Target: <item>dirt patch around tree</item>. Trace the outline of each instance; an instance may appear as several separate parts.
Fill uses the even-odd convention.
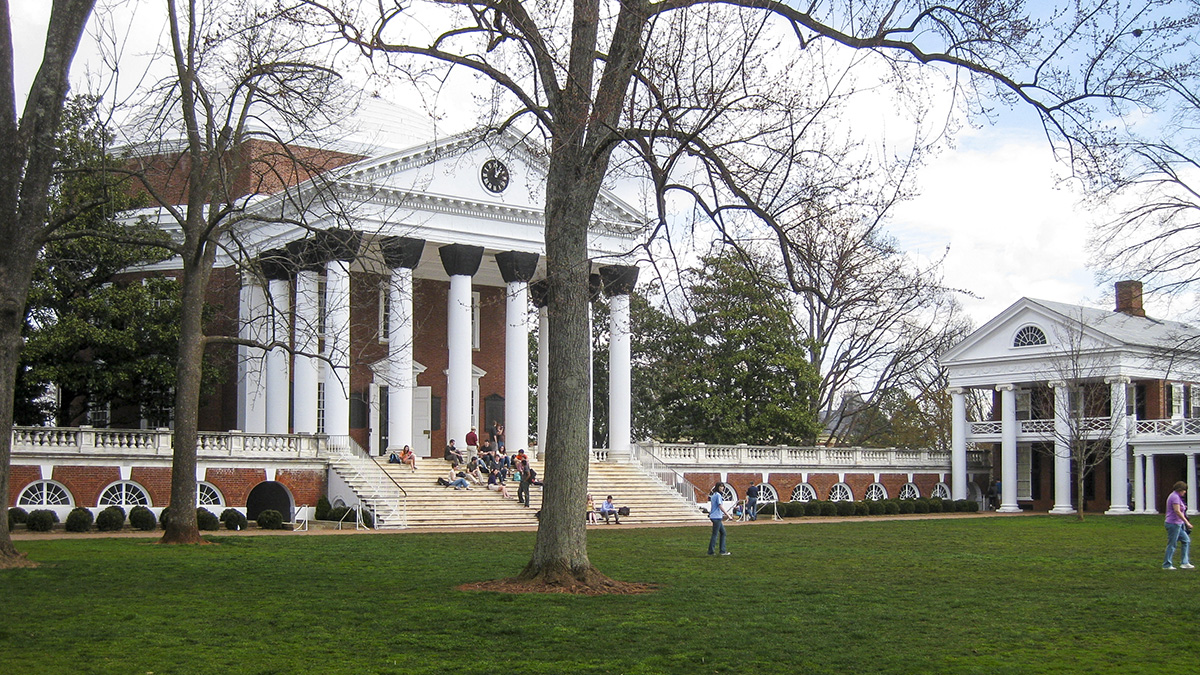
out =
[[[634,595],[652,593],[658,589],[655,584],[624,582],[608,579],[602,582],[585,582],[570,578],[563,580],[547,581],[540,578],[529,580],[517,578],[502,579],[464,584],[456,588],[462,591],[477,591],[519,594],[566,594],[592,596],[611,595]]]
[[[0,556],[0,570],[28,568],[35,568],[40,567],[38,563],[28,559],[25,553],[18,553],[15,555],[8,555]]]

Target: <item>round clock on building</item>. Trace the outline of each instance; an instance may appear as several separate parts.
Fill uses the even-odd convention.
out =
[[[496,193],[501,193],[507,188],[510,176],[509,171],[506,165],[498,159],[493,158],[487,160],[482,166],[480,176],[484,187],[491,192]]]

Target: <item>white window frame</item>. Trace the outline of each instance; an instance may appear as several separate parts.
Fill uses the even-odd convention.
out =
[[[50,480],[38,480],[26,486],[19,495],[16,505],[21,507],[28,506],[75,506],[75,501],[71,492],[63,484]],[[59,498],[65,498],[65,503],[48,501],[46,497],[49,492],[59,493]],[[38,499],[34,501],[29,491],[36,490]]]
[[[830,488],[829,501],[854,501],[854,497],[853,492],[849,486],[843,482],[838,482]]]
[[[116,505],[126,508],[140,505],[148,507],[152,506],[152,501],[149,492],[141,485],[133,481],[126,481],[122,480],[110,484],[102,490],[97,500],[97,505],[102,507],[112,505]],[[129,501],[129,494],[140,493],[143,501]],[[112,501],[110,494],[115,488],[120,496],[120,501]]]
[[[197,506],[208,506],[225,507],[225,502],[222,492],[214,485],[205,481],[197,482]],[[209,491],[208,499],[215,497],[215,504],[211,501],[205,501],[205,490]]]
[[[935,485],[932,495],[933,498],[940,498],[944,500],[948,500],[951,499],[952,494],[948,485],[944,482],[940,482]]]
[[[919,487],[914,483],[909,482],[905,484],[901,489],[899,495],[899,499],[919,499],[921,496]]]
[[[1032,500],[1032,446],[1028,444],[1018,444],[1016,455],[1017,463],[1017,500]]]
[[[1016,390],[1015,395],[1016,420],[1028,420],[1032,419],[1032,392],[1029,390]]]
[[[791,501],[807,502],[819,500],[819,495],[810,483],[799,483],[793,488],[791,496]]]
[[[1171,383],[1171,419],[1180,419],[1184,417],[1184,405],[1185,401],[1184,390],[1184,385],[1179,383]]]

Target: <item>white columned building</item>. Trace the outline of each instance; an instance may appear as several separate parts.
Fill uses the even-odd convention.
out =
[[[950,388],[952,408],[951,467],[952,472],[951,489],[952,498],[956,500],[968,498],[968,491],[966,427],[967,422],[965,389],[960,387]]]
[[[266,434],[285,434],[289,432],[290,392],[290,371],[287,345],[289,341],[290,285],[287,276],[280,278],[269,277],[268,289],[270,304],[270,329],[266,340],[274,346],[267,352],[266,367],[266,393],[267,407],[265,425]]]
[[[534,305],[538,310],[538,329],[537,422],[537,445],[539,454],[544,453],[548,416],[548,406],[549,362],[548,335],[550,330],[549,314],[547,306],[547,298],[548,286],[544,280],[530,285],[530,297]]]
[[[454,440],[465,453],[465,438],[470,429],[477,425],[478,413],[472,414],[474,408],[472,380],[473,364],[472,277],[479,269],[484,251],[483,247],[460,244],[450,244],[439,248],[439,253],[444,270],[449,277],[449,290],[447,300],[447,339],[448,357],[446,399],[446,441]]]
[[[632,418],[631,295],[635,287],[639,271],[636,266],[604,266],[599,269],[605,295],[609,298],[610,331],[609,352],[609,450],[618,457],[628,456],[631,448]]]
[[[1195,454],[1200,450],[1200,353],[1180,353],[1180,345],[1200,344],[1200,330],[1187,324],[1145,317],[1139,282],[1118,282],[1114,311],[1023,297],[939,358],[948,375],[952,409],[952,484],[966,483],[969,492],[982,488],[966,472],[962,454],[996,452],[1000,471],[989,479],[1001,481],[1000,511],[1039,509],[1062,514],[1074,512],[1080,470],[1084,470],[1082,500],[1086,510],[1104,510],[1106,514],[1155,513],[1162,508],[1159,499],[1176,480],[1197,484]],[[982,408],[982,419],[969,419],[966,401],[972,395]],[[983,392],[994,392],[989,410]]]
[[[325,278],[325,344],[324,355],[326,362],[324,385],[324,432],[331,436],[349,436],[350,395],[351,391],[350,368],[351,310],[349,263],[343,260],[335,259],[327,262]]]
[[[529,329],[528,325],[529,283],[536,272],[540,256],[535,253],[509,251],[495,254],[495,259],[506,286],[505,325],[505,387],[504,434],[506,446],[518,450],[529,449],[528,383],[529,367],[528,344]]]

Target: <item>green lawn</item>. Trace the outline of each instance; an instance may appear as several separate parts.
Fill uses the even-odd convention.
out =
[[[0,673],[758,673],[1194,673],[1199,665],[1200,570],[1165,572],[1158,568],[1165,540],[1161,517],[1095,517],[1081,524],[1068,519],[1039,517],[730,526],[730,557],[706,557],[707,528],[597,530],[588,539],[592,561],[612,577],[659,584],[655,594],[613,597],[522,596],[454,591],[463,582],[510,576],[526,563],[533,533],[423,534],[304,537],[213,537],[221,546],[164,547],[136,539],[91,539],[18,542],[42,567],[0,572]]]

